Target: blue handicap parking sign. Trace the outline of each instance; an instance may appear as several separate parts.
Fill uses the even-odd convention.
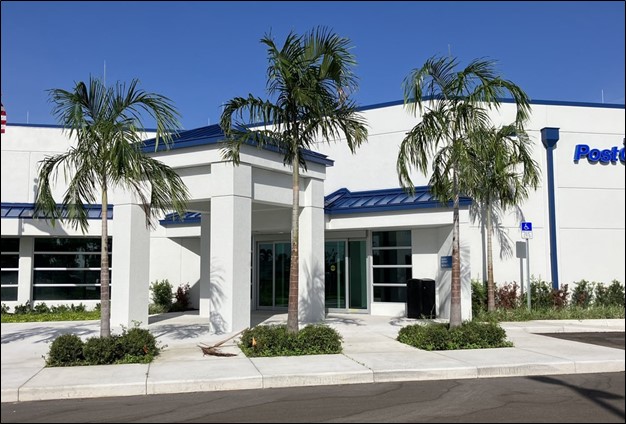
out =
[[[532,222],[522,222],[521,225],[521,231],[532,231]]]

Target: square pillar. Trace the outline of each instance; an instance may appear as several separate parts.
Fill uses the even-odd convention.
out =
[[[20,237],[19,254],[19,263],[17,296],[17,304],[24,304],[29,301],[34,306],[32,303],[33,283],[34,249],[34,237]]]
[[[208,298],[209,317],[212,329],[217,334],[238,331],[250,326],[251,302],[251,253],[252,249],[251,216],[252,203],[251,198],[251,166],[243,164],[234,167],[231,163],[212,164],[211,173],[211,184],[216,188],[211,199],[210,232],[210,280]]]
[[[210,318],[210,272],[211,232],[211,221],[209,213],[202,213],[200,227],[201,227],[200,244],[200,282],[199,295],[200,299],[199,304],[199,317]]]
[[[114,218],[112,234],[112,265],[111,292],[111,329],[120,326],[133,327],[137,321],[143,327],[148,326],[149,282],[150,230],[146,225],[145,214],[141,206],[135,203],[123,203],[114,205]]]
[[[325,229],[324,212],[324,192],[323,181],[311,178],[303,181],[304,191],[301,195],[301,203],[302,207],[299,218],[299,307],[299,321],[303,324],[319,322],[325,318],[325,304],[324,233]]]

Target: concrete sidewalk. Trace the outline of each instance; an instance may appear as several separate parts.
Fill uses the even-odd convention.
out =
[[[99,334],[98,321],[1,324],[1,402],[96,397],[301,386],[469,378],[608,372],[625,371],[624,350],[542,336],[536,333],[624,331],[625,320],[543,321],[502,323],[515,347],[509,348],[428,352],[399,343],[395,339],[400,328],[416,322],[412,319],[349,314],[329,314],[325,322],[343,335],[344,354],[267,358],[246,358],[236,345],[236,338],[221,346],[222,351],[237,354],[232,357],[203,356],[198,343],[213,344],[227,338],[229,334],[211,335],[208,325],[195,314],[165,314],[157,318],[152,316],[149,328],[166,349],[150,364],[139,364],[46,368],[43,357],[48,353],[49,343],[62,333],[73,333],[85,338]],[[252,323],[286,323],[286,314],[253,313]]]

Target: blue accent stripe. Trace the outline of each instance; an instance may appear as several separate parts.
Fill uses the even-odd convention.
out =
[[[1,202],[1,218],[25,219],[33,219],[35,205],[32,203],[17,203]],[[87,219],[101,219],[101,204],[91,204],[84,206],[87,211]],[[108,205],[107,210],[107,219],[113,219],[113,205]],[[67,210],[63,208],[62,215],[62,219],[67,217]],[[57,207],[62,208],[64,207],[58,204]],[[45,218],[39,216],[35,218]]]
[[[547,147],[547,166],[548,188],[549,225],[550,253],[552,285],[554,289],[559,289],[558,263],[556,229],[555,195],[554,176],[554,164],[553,151],[555,147]]]
[[[622,104],[596,103],[590,102],[562,101],[552,100],[531,100],[529,104],[534,105],[566,106],[577,107],[587,107],[611,109],[624,109],[626,106]],[[359,111],[363,111],[394,106],[403,105],[405,100],[397,100],[393,101],[363,106],[356,109]],[[498,98],[498,101],[502,103],[515,103],[514,99],[508,98]],[[421,101],[428,101],[434,98],[431,96],[424,96]]]
[[[453,206],[453,202],[449,202],[443,203],[439,201],[431,194],[428,186],[415,187],[415,193],[411,195],[401,188],[355,192],[351,192],[344,188],[340,189],[325,197],[325,213],[330,215],[381,212],[405,210],[428,208],[448,208]],[[471,205],[472,199],[468,197],[461,197],[459,205],[463,207]]]

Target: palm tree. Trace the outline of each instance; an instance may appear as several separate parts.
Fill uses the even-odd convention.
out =
[[[225,104],[220,123],[228,141],[223,153],[224,157],[238,165],[241,144],[253,142],[258,146],[271,145],[278,147],[284,155],[284,164],[291,164],[293,193],[292,208],[291,255],[288,306],[288,330],[294,333],[298,331],[298,278],[299,256],[298,251],[299,229],[299,181],[300,167],[307,169],[302,150],[310,148],[319,140],[327,142],[344,138],[352,152],[368,137],[363,119],[357,113],[355,104],[347,97],[358,86],[350,68],[356,64],[354,56],[349,52],[349,40],[338,36],[321,27],[299,36],[290,31],[282,47],[278,48],[271,36],[266,35],[260,41],[267,46],[269,64],[267,70],[267,92],[275,101],[265,100],[253,96],[233,98]]]
[[[178,114],[169,98],[136,88],[139,80],[133,80],[127,88],[125,84],[117,83],[115,87],[107,88],[101,80],[90,77],[89,83],[77,82],[72,92],[56,88],[49,90],[50,101],[54,104],[53,113],[70,137],[76,135],[76,144],[65,153],[46,157],[40,164],[36,197],[35,215],[43,217],[54,225],[56,220],[68,220],[74,228],[80,228],[84,234],[88,228],[86,205],[95,203],[100,195],[102,212],[100,285],[101,283],[101,314],[100,337],[110,337],[110,277],[109,273],[107,211],[109,190],[117,187],[138,195],[146,214],[146,225],[150,225],[150,219],[161,212],[173,209],[183,215],[188,197],[187,188],[175,171],[161,162],[142,153],[142,134],[145,130],[142,121],[142,113],[150,115],[156,122],[156,141],[163,140],[168,146],[179,125]],[[51,180],[55,179],[60,168],[69,182],[61,203],[57,205],[51,190]]]
[[[459,198],[460,194],[459,175],[469,164],[470,158],[468,150],[469,135],[478,129],[490,126],[489,110],[499,109],[501,97],[508,92],[513,98],[517,108],[515,126],[521,128],[530,111],[529,99],[522,89],[510,81],[503,79],[495,73],[495,62],[479,59],[473,61],[463,70],[456,72],[457,60],[450,57],[431,57],[418,69],[414,69],[403,82],[405,104],[413,115],[421,114],[421,121],[407,133],[401,144],[397,162],[397,170],[401,185],[410,192],[415,190],[409,173],[414,166],[426,176],[432,155],[432,174],[429,181],[433,195],[444,203],[453,198],[453,224],[452,269],[450,307],[450,328],[461,326],[460,244],[459,239]]]
[[[495,311],[492,243],[493,225],[493,215],[503,213],[508,209],[516,206],[528,197],[529,188],[536,189],[539,183],[540,171],[537,162],[531,158],[530,141],[527,133],[511,124],[497,129],[493,127],[479,130],[470,134],[468,150],[470,159],[463,171],[463,175],[461,179],[461,191],[472,197],[486,224],[487,234],[487,277],[488,311]]]

